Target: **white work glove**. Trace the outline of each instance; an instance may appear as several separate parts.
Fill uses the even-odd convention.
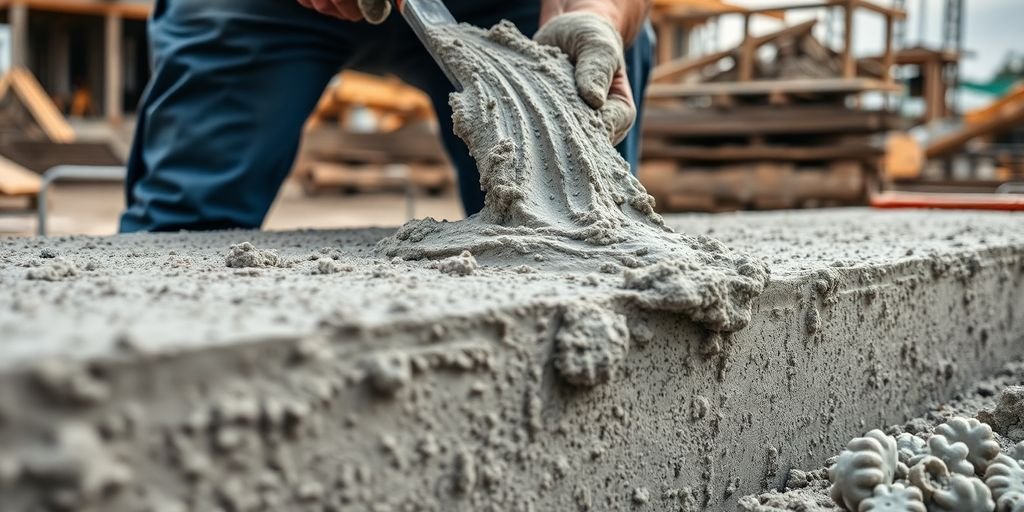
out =
[[[566,53],[575,67],[575,76],[578,92],[587,104],[598,111],[609,133],[609,137],[613,144],[617,144],[623,140],[635,122],[636,109],[628,79],[626,74],[622,39],[618,31],[605,18],[589,12],[571,12],[556,16],[541,27],[533,38],[539,43],[557,47]]]
[[[349,21],[360,21],[364,20],[372,24],[380,24],[387,18],[391,11],[391,4],[389,0],[297,0],[300,5],[326,15]]]

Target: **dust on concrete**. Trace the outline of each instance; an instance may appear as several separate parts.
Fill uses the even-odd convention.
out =
[[[60,281],[69,278],[73,278],[79,274],[79,269],[77,265],[73,260],[53,254],[52,256],[47,256],[44,249],[44,258],[50,258],[49,261],[29,270],[26,274],[26,280]]]
[[[464,251],[457,256],[453,256],[437,261],[433,266],[439,271],[443,273],[455,276],[464,276],[473,274],[480,267],[475,257],[468,251]]]
[[[684,313],[714,331],[737,331],[749,322],[752,300],[762,292],[768,279],[768,268],[761,260],[732,251],[710,237],[675,234],[653,210],[654,202],[613,147],[600,114],[578,95],[573,65],[557,47],[539,45],[523,36],[511,23],[503,22],[488,30],[465,25],[431,32],[442,58],[465,88],[452,96],[454,131],[465,141],[481,172],[480,186],[486,193],[484,209],[478,214],[459,222],[438,222],[432,219],[411,221],[377,247],[381,254],[409,259],[449,258],[468,250],[483,265],[529,265],[551,271],[596,272],[611,265],[629,268],[622,287],[634,291],[637,302],[647,307]]]
[[[247,241],[241,243],[232,245],[225,257],[225,266],[232,268],[260,268],[269,267],[286,266],[287,262],[280,257],[276,251],[267,249],[258,249],[251,243]]]

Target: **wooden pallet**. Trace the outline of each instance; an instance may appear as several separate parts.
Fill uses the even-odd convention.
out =
[[[75,132],[31,72],[22,68],[14,67],[0,78],[0,124],[4,128],[13,129],[17,132],[22,132],[27,128],[25,124],[33,124],[32,128],[39,130],[46,139],[55,143],[70,143],[75,141]]]
[[[761,80],[742,82],[705,83],[687,84],[653,84],[648,88],[647,97],[651,99],[664,99],[709,96],[715,97],[732,96],[748,96],[768,98],[770,102],[785,103],[785,97],[797,95],[836,95],[843,96],[866,92],[898,92],[902,90],[902,86],[874,79],[864,78],[837,79]]]
[[[743,209],[778,209],[810,206],[866,204],[870,187],[875,180],[872,168],[857,161],[836,161],[822,168],[798,166],[793,163],[769,163],[765,162],[712,167],[683,167],[673,160],[652,160],[643,162],[640,172],[640,179],[655,200],[658,210],[663,212],[700,211],[716,212]]]
[[[41,189],[42,181],[38,175],[10,160],[0,157],[0,201],[0,211],[7,213],[12,212],[21,213],[35,208],[37,199]]]
[[[302,182],[307,193],[317,193],[329,190],[358,191],[403,190],[410,185],[433,194],[440,193],[454,185],[454,177],[443,148],[436,133],[422,125],[407,125],[393,132],[355,133],[340,132],[335,126],[325,124],[307,130],[299,162],[293,175]]]
[[[326,162],[318,162],[311,165],[302,179],[303,187],[307,194],[318,194],[326,191],[363,192],[407,190],[411,186],[432,195],[440,194],[452,186],[454,178],[451,169],[445,165],[414,164],[410,165],[390,164],[373,164],[355,165]]]
[[[41,174],[50,168],[60,165],[120,166],[124,164],[124,159],[115,150],[111,143],[103,142],[85,142],[57,143],[45,140],[14,140],[4,140],[0,145],[0,154],[24,167]]]
[[[642,125],[645,137],[669,136],[680,139],[704,139],[718,137],[774,136],[820,134],[848,135],[853,134],[868,134],[888,130],[897,126],[899,121],[895,115],[887,112],[867,110],[853,110],[841,106],[825,105],[807,105],[783,107],[765,106],[747,106],[730,109],[693,108],[678,106],[652,105],[646,108]]]
[[[0,157],[0,195],[10,197],[34,197],[40,192],[42,180],[38,175],[11,161],[5,158]]]

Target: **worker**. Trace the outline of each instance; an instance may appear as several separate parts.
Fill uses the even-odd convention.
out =
[[[484,203],[478,171],[464,143],[453,134],[448,96],[454,88],[401,17],[391,14],[388,0],[156,0],[149,27],[155,69],[138,111],[138,120],[126,176],[126,208],[119,223],[121,232],[259,228],[295,158],[303,125],[329,81],[341,68],[396,76],[428,93],[438,115],[443,143],[457,171],[461,199],[467,216],[481,210]],[[622,156],[636,169],[640,141],[634,121],[651,66],[654,37],[646,18],[650,0],[445,0],[456,20],[487,28],[507,18],[527,36],[563,49],[576,66],[577,86],[584,100],[600,112]]]

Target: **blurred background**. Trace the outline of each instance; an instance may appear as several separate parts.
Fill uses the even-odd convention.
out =
[[[1024,36],[1024,7],[1019,0],[837,0],[793,3],[775,0],[655,0],[652,20],[660,42],[643,125],[644,160],[639,176],[664,212],[799,208],[882,203],[893,197],[909,197],[925,206],[934,196],[913,193],[975,193],[981,202],[1024,192]],[[113,234],[123,202],[121,179],[133,128],[134,110],[149,77],[146,22],[152,2],[141,0],[0,0],[0,234]],[[425,95],[393,78],[346,72],[335,77],[307,122],[301,154],[264,227],[270,229],[346,227],[399,224],[412,217],[462,218],[452,173],[436,135],[435,117]]]

